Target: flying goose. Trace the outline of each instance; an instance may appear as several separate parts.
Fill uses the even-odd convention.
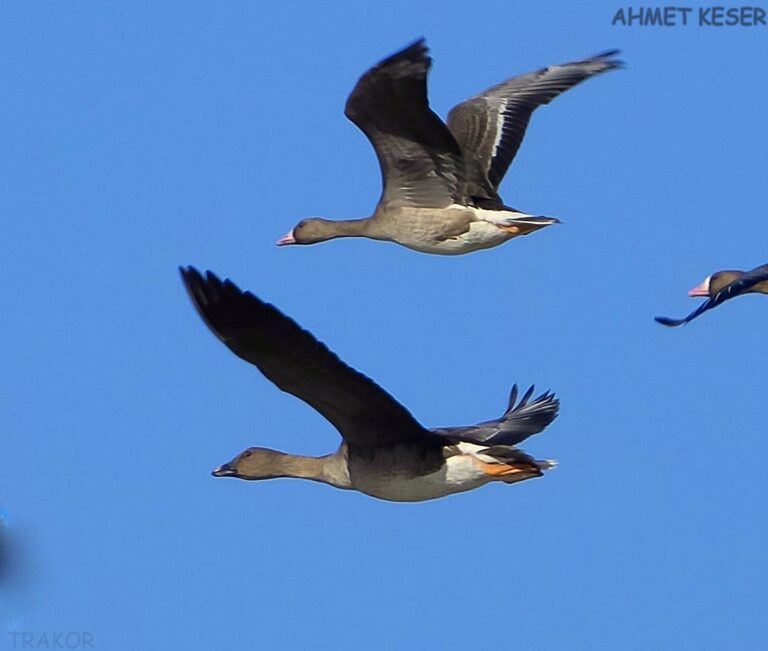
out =
[[[277,387],[303,400],[325,417],[342,435],[342,444],[335,453],[320,457],[299,456],[252,446],[213,471],[214,476],[253,480],[286,477],[310,479],[344,489],[353,489],[381,499],[395,501],[421,501],[469,490],[493,481],[512,483],[540,476],[555,463],[535,459],[514,446],[548,426],[558,414],[559,402],[549,391],[532,400],[533,386],[517,402],[518,390],[513,386],[506,411],[501,418],[470,426],[426,429],[384,389],[347,365],[308,332],[273,307],[228,280],[222,281],[209,270],[204,276],[191,266],[179,269],[193,304],[214,334],[235,354],[259,368]]]
[[[768,294],[768,263],[749,271],[729,270],[719,271],[710,275],[699,285],[689,291],[689,297],[708,297],[706,301],[686,317],[682,319],[673,319],[666,317],[655,317],[656,322],[666,326],[675,327],[688,323],[704,312],[719,305],[725,301],[745,293],[757,293]]]
[[[584,60],[553,66],[512,78],[473,97],[449,111],[447,126],[428,106],[426,78],[432,62],[423,38],[368,70],[358,82],[346,104],[345,115],[363,131],[375,150],[382,170],[383,192],[372,218],[333,221],[315,217],[302,220],[276,244],[310,244],[340,237],[363,237],[394,242],[425,253],[456,255],[492,247],[560,221],[554,218],[534,216],[504,205],[497,188],[516,154],[533,111],[584,80],[622,65],[614,56],[620,51],[614,49]]]

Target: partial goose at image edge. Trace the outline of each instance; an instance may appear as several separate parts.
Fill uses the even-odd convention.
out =
[[[764,264],[749,271],[733,270],[722,270],[709,275],[698,285],[690,290],[688,295],[692,297],[702,297],[707,299],[686,317],[679,319],[675,319],[667,317],[654,317],[655,322],[668,327],[677,327],[688,323],[702,314],[728,300],[747,293],[755,293],[768,294],[768,264]]]

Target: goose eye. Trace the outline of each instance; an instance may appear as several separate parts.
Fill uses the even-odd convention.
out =
[[[250,451],[246,451],[243,453],[243,457],[246,458],[250,457],[252,454],[252,452]]]

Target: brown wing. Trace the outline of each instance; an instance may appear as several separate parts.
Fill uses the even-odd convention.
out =
[[[222,281],[209,270],[204,277],[193,267],[180,268],[181,275],[192,301],[203,319],[216,336],[235,354],[258,367],[267,378],[281,389],[305,401],[333,424],[346,441],[370,447],[420,439],[427,433],[407,410],[373,381],[345,364],[324,345],[273,306],[264,302],[249,292],[243,292],[229,280]]]
[[[470,426],[435,428],[429,431],[453,442],[464,441],[484,445],[517,445],[529,437],[542,431],[556,418],[559,410],[559,400],[551,392],[545,392],[531,401],[534,390],[532,385],[517,403],[518,389],[514,384],[509,397],[507,409],[501,418],[484,422]]]
[[[383,184],[381,205],[442,208],[454,203],[466,203],[466,183],[463,158],[458,144],[442,120],[428,106],[426,78],[431,62],[423,38],[379,63],[361,77],[347,101],[345,115],[363,131],[375,149],[381,168]]]
[[[512,78],[483,92],[456,106],[448,115],[448,127],[458,142],[473,173],[470,178],[481,186],[487,180],[495,191],[519,149],[532,113],[540,106],[548,103],[560,94],[592,76],[620,67],[622,63],[612,58],[620,51],[612,50],[584,60],[553,66]],[[480,186],[479,190],[470,189],[470,193],[481,192],[486,188]]]

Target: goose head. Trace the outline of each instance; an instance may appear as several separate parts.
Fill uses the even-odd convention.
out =
[[[743,272],[734,270],[722,270],[708,276],[698,285],[690,290],[688,295],[692,297],[710,297],[714,296],[722,289],[744,274]]]
[[[284,454],[270,449],[257,447],[250,447],[239,454],[230,461],[221,465],[212,471],[212,475],[216,477],[233,477],[241,479],[252,480],[266,479],[284,476],[282,463]]]
[[[335,222],[320,217],[304,218],[290,231],[275,243],[279,246],[291,245],[298,244],[312,244],[324,241],[339,236],[335,231]]]

